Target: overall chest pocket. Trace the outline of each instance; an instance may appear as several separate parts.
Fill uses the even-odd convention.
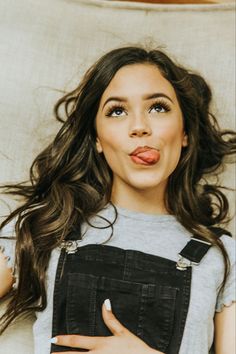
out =
[[[105,299],[110,298],[113,312],[121,323],[133,333],[142,339],[153,348],[164,352],[169,344],[173,330],[174,324],[175,305],[178,289],[170,286],[148,283],[140,283],[133,281],[122,280],[101,276],[95,276],[90,274],[74,273],[68,273],[68,286],[66,304],[66,314],[67,332],[70,334],[77,334],[95,336],[107,336],[112,334],[103,322],[101,308]]]

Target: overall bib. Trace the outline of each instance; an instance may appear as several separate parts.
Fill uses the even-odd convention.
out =
[[[76,334],[92,336],[108,336],[112,334],[103,322],[101,310],[104,300],[108,298],[111,300],[112,310],[117,319],[127,328],[151,347],[167,354],[178,354],[186,321],[190,298],[192,265],[197,265],[210,248],[211,244],[196,237],[191,238],[179,255],[178,262],[157,256],[144,253],[139,251],[127,250],[112,246],[93,244],[79,247],[79,236],[77,232],[77,240],[75,235],[63,243],[56,274],[54,294],[53,317],[52,337],[62,334]],[[52,344],[50,352],[75,351],[88,352],[84,349],[73,349]]]

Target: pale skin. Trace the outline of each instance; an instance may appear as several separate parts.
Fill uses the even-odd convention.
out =
[[[181,150],[188,145],[188,138],[184,130],[182,115],[174,89],[155,66],[148,64],[134,64],[122,68],[116,74],[102,96],[96,118],[97,138],[97,149],[99,153],[103,153],[113,172],[112,201],[117,205],[131,210],[154,214],[167,214],[164,199],[167,182],[169,177],[176,167],[180,157]],[[90,354],[141,354],[162,353],[151,348],[139,338],[133,334],[120,323],[111,310],[107,310],[104,303],[101,310],[104,322],[113,335],[106,337],[93,337],[77,335],[66,335],[56,337],[56,344],[77,348],[87,349]],[[235,331],[235,303],[215,315],[215,346],[216,354],[231,354],[235,353],[234,335]],[[152,146],[160,151],[160,159],[157,164],[150,166],[136,165],[130,158],[130,154],[137,146]],[[12,278],[11,271],[7,268],[5,258],[0,254],[0,296],[5,295],[12,285]],[[71,354],[76,352],[67,351],[63,353]]]

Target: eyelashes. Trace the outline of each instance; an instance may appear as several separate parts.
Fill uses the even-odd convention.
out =
[[[123,112],[125,111],[125,107],[124,106],[119,104],[120,105],[115,104],[113,105],[112,106],[107,109],[109,110],[105,113],[106,117],[107,115],[108,117],[113,115],[113,113],[118,113],[116,116],[121,116],[121,114],[118,114]]]
[[[105,116],[110,117],[119,117],[125,115],[126,115],[126,109],[124,105],[120,104],[113,104],[113,105],[109,107],[105,114]],[[149,109],[148,111],[150,114],[152,110],[155,110],[155,113],[166,113],[170,111],[171,109],[170,105],[165,101],[159,99],[159,100],[153,103]]]
[[[156,102],[150,107],[149,113],[153,108],[154,110],[155,108],[156,112],[161,113],[169,112],[171,109],[170,105],[165,101],[164,100],[160,100]],[[156,110],[157,109],[159,110]]]

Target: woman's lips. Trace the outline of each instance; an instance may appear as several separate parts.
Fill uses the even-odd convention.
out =
[[[130,154],[132,161],[138,164],[145,165],[153,165],[157,163],[159,161],[160,157],[160,153],[158,150],[149,148],[141,148],[135,152],[135,154]]]

